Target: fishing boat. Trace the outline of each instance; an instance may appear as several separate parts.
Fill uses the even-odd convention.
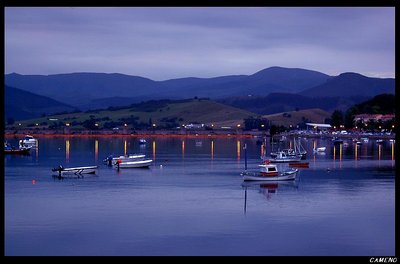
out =
[[[301,144],[300,139],[300,137],[297,141],[295,137],[293,140],[294,144],[294,149],[290,148],[281,150],[282,151],[271,152],[270,154],[271,158],[276,159],[278,158],[278,161],[276,162],[280,162],[279,159],[280,158],[281,160],[283,156],[286,157],[282,160],[286,160],[287,158],[291,158],[297,160],[297,158],[300,158],[302,160],[306,159],[306,156],[307,152]],[[283,162],[288,162],[286,161],[280,161]]]
[[[242,176],[244,181],[272,181],[291,180],[295,180],[296,176],[298,172],[298,169],[295,169],[291,168],[291,169],[280,172],[278,170],[277,165],[266,162],[267,163],[258,165],[259,169],[259,173],[249,172],[246,171],[241,173]]]
[[[301,158],[301,156],[297,155],[293,156],[289,155],[285,152],[283,151],[279,151],[278,153],[277,151],[277,155],[275,158],[271,158],[270,161],[270,162],[275,163],[281,163],[296,162],[300,162]]]
[[[152,164],[153,160],[151,159],[146,159],[148,160],[143,160],[131,161],[123,162],[119,160],[117,161],[115,165],[118,169],[121,168],[144,168],[148,167]]]
[[[25,137],[21,140],[19,142],[20,146],[29,147],[36,147],[37,143],[37,138],[36,140],[33,136],[29,135],[25,135]]]
[[[303,146],[302,146],[300,138],[299,137],[297,141],[296,142],[296,138],[294,138],[293,141],[294,143],[296,156],[301,156],[299,157],[303,160],[307,158],[306,157],[307,152]]]
[[[70,174],[77,175],[79,178],[79,175],[84,174],[95,174],[98,167],[99,166],[94,166],[78,167],[64,168],[61,164],[60,166],[52,169],[53,172],[58,172],[60,177],[64,174]]]
[[[114,157],[111,155],[107,157],[107,158],[103,160],[104,163],[110,165],[115,165],[119,159],[122,162],[126,162],[133,161],[142,160],[144,159],[146,155],[142,154],[131,154],[129,155],[122,155],[118,157]]]

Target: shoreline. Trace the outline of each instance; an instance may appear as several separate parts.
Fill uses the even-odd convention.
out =
[[[113,133],[94,131],[96,132],[80,133],[60,133],[56,131],[46,131],[36,132],[28,131],[10,132],[5,131],[4,136],[8,138],[11,137],[23,137],[26,135],[30,135],[36,137],[121,137],[144,138],[154,137],[175,138],[183,138],[181,137],[190,138],[250,138],[259,137],[265,135],[265,133],[226,133],[228,132],[220,133],[206,133],[203,131],[199,131],[192,133],[174,133],[174,131],[162,132],[152,132],[144,131],[140,133]]]
[[[270,134],[265,131],[244,131],[240,130],[230,131],[208,131],[202,130],[180,131],[167,130],[151,131],[136,131],[133,133],[128,133],[109,131],[82,131],[79,133],[67,133],[60,131],[45,130],[39,131],[26,130],[18,131],[8,131],[4,131],[5,138],[16,137],[23,137],[26,135],[30,135],[36,137],[118,137],[147,138],[151,137],[162,138],[238,138],[257,138],[270,137]],[[359,133],[343,135],[323,134],[306,133],[308,134],[301,133],[285,132],[273,136],[275,137],[287,136],[291,137],[316,138],[332,138],[337,137],[343,139],[349,139],[365,137],[372,139],[395,139],[397,134],[385,135],[368,135]]]

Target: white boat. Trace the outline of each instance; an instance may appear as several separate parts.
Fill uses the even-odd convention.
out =
[[[51,169],[53,170],[51,171],[58,172],[60,177],[63,174],[73,174],[77,175],[86,174],[93,174],[95,173],[98,166],[92,166],[80,167],[64,168],[64,167],[60,165],[59,167]]]
[[[106,164],[112,165],[117,163],[118,160],[120,160],[120,162],[127,162],[132,161],[143,160],[144,159],[146,155],[142,154],[135,154],[131,155],[122,155],[118,157],[114,157],[111,155],[102,161]]]
[[[314,148],[314,152],[325,152],[326,151],[326,147],[319,147],[315,149]]]
[[[139,144],[145,144],[148,142],[146,140],[142,138],[143,139],[139,139]]]
[[[285,156],[293,158],[299,157],[302,159],[306,159],[306,156],[307,152],[303,146],[302,147],[300,137],[297,141],[295,137],[294,139],[293,137],[294,149],[290,148],[281,150],[279,150],[276,152],[271,152],[270,154],[271,158],[276,158],[281,154],[278,152],[282,152],[286,155]]]
[[[21,141],[20,139],[19,144],[20,146],[29,147],[36,147],[37,143],[37,138],[36,140],[33,136],[29,135],[25,135],[25,136]]]
[[[301,141],[299,137],[297,141],[296,142],[296,138],[293,139],[295,150],[296,156],[300,156],[302,160],[306,159],[306,156],[307,152],[303,146],[301,145]]]
[[[152,164],[153,160],[149,159],[145,160],[131,161],[124,162],[122,162],[116,161],[118,162],[114,165],[118,168],[143,168],[148,167]]]
[[[283,151],[279,151],[278,153],[277,151],[277,156],[274,158],[270,159],[270,162],[275,163],[279,163],[296,162],[300,162],[301,158],[302,157],[298,155],[294,156],[289,155],[285,152]]]
[[[291,169],[281,172],[278,171],[277,165],[268,163],[267,164],[263,164],[259,165],[259,173],[249,172],[242,172],[241,175],[243,176],[243,180],[246,181],[272,181],[291,180],[295,180],[296,176],[298,172],[298,169]]]

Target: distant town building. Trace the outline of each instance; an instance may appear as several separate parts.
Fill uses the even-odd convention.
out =
[[[188,129],[200,129],[204,128],[204,124],[191,124],[193,123],[185,125],[185,128]]]
[[[367,123],[372,121],[376,122],[383,121],[381,122],[389,121],[395,118],[395,115],[393,114],[385,114],[387,115],[381,114],[360,114],[354,116],[354,121],[355,123],[359,122],[363,123]]]

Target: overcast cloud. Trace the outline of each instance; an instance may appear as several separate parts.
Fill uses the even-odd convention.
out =
[[[107,7],[71,8],[5,7],[5,73],[16,72],[22,74],[50,74],[80,72],[91,72],[120,73],[141,76],[156,80],[162,80],[185,77],[210,77],[239,74],[251,74],[268,67],[277,66],[315,70],[331,75],[337,75],[344,72],[357,72],[370,77],[395,77],[395,7],[357,7],[351,8],[261,7],[187,8],[179,7],[149,8],[137,7],[111,8]]]

